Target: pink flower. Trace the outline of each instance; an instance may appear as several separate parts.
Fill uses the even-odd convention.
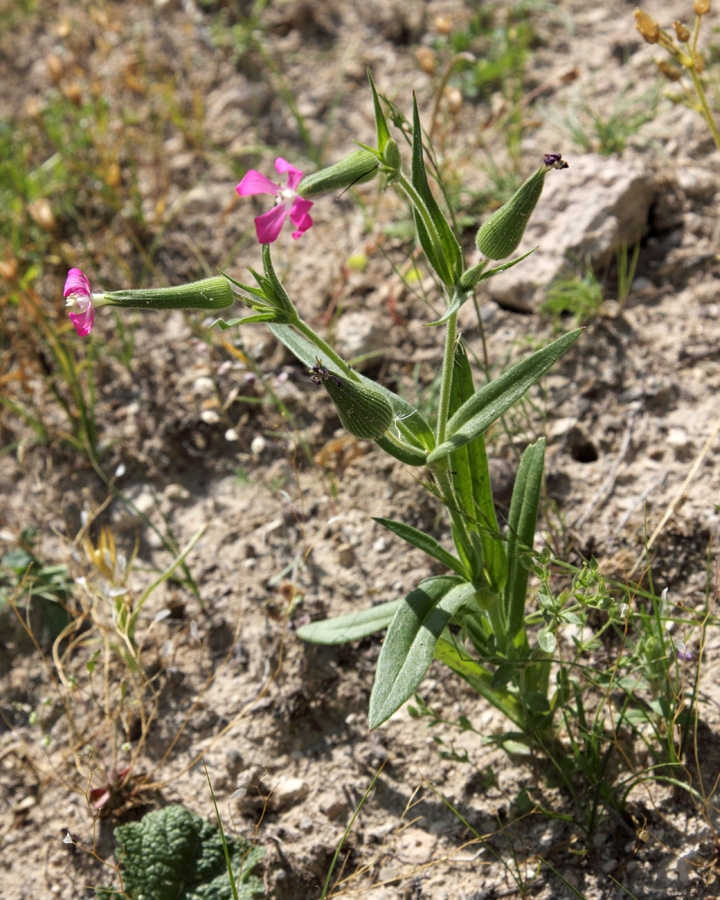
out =
[[[255,218],[258,241],[262,244],[272,243],[278,238],[283,224],[288,214],[296,229],[291,236],[296,240],[314,224],[308,213],[314,203],[299,196],[296,189],[304,173],[290,165],[284,158],[277,158],[274,164],[278,173],[288,173],[287,183],[285,187],[274,183],[268,178],[256,170],[249,170],[236,188],[239,195],[244,196],[264,193],[273,195],[276,199],[274,209]]]
[[[64,290],[67,310],[75,308],[76,312],[68,312],[69,317],[78,335],[85,336],[89,334],[93,326],[95,314],[92,301],[93,297],[88,279],[82,271],[73,267],[69,271]]]

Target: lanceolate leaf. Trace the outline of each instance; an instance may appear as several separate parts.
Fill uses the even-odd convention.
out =
[[[545,444],[544,438],[527,447],[520,462],[514,488],[508,521],[507,554],[508,575],[505,590],[505,604],[508,640],[514,638],[524,627],[525,605],[529,572],[528,555],[532,550],[533,546],[542,486]]]
[[[435,657],[462,677],[474,690],[502,712],[521,729],[525,728],[523,709],[517,698],[504,689],[496,689],[491,686],[492,678],[492,673],[479,662],[466,654],[459,652],[456,646],[442,636],[436,645]]]
[[[419,238],[429,260],[445,284],[452,285],[456,283],[462,274],[463,266],[463,252],[451,228],[439,207],[430,189],[425,168],[422,133],[416,101],[414,97],[413,102],[413,137],[411,179],[414,187],[422,199],[434,226],[435,234],[430,234],[425,227],[419,214],[415,212],[415,220],[418,225]]]
[[[467,575],[465,568],[459,559],[443,548],[435,538],[411,526],[392,520],[374,516],[374,520],[406,541],[440,562],[445,566],[463,577]]]
[[[443,324],[462,307],[465,302],[473,296],[474,290],[465,290],[456,284],[452,291],[449,305],[445,312],[438,320],[428,323],[429,326],[433,326]]]
[[[330,645],[340,644],[361,639],[387,627],[392,620],[402,602],[402,598],[356,612],[333,618],[311,623],[298,628],[297,633],[301,639],[314,643]]]
[[[376,123],[377,143],[377,148],[382,154],[390,137],[388,126],[375,86],[369,67],[367,73],[371,88],[373,99]]]
[[[502,415],[536,382],[541,378],[578,338],[583,329],[578,329],[565,335],[548,346],[519,362],[502,375],[482,388],[455,413],[448,422],[448,439],[428,455],[428,464],[444,457],[454,450],[468,443],[484,432]],[[269,326],[274,329],[280,326]]]
[[[534,249],[519,257],[491,269],[484,269],[473,277],[473,272],[477,272],[480,266],[473,270],[468,270],[463,276],[461,282],[454,287],[449,306],[441,318],[427,324],[433,326],[445,323],[449,317],[455,313],[474,295],[476,286],[496,274],[514,266],[534,252]]]
[[[390,626],[379,657],[375,680],[370,700],[369,723],[371,729],[378,727],[410,698],[424,677],[432,661],[438,638],[455,613],[475,594],[475,586],[455,576],[441,576],[424,582],[403,600]]]
[[[465,511],[480,533],[484,563],[491,586],[496,592],[504,585],[506,575],[504,546],[500,535],[494,506],[484,437],[481,435],[451,455],[450,468],[454,472],[453,481],[457,492],[465,506]],[[451,415],[475,394],[472,373],[464,344],[460,339],[455,352],[451,401]]]

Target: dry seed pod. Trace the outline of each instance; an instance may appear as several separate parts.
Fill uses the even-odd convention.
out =
[[[421,70],[427,74],[432,75],[436,72],[437,66],[437,57],[432,48],[425,46],[421,46],[416,50],[415,55],[416,60]]]
[[[704,15],[708,13],[710,9],[710,0],[694,0],[693,9],[696,15],[700,16]]]
[[[670,81],[679,81],[682,77],[682,71],[676,66],[665,60],[658,60],[656,63],[658,69],[665,78]]]
[[[477,233],[476,242],[479,251],[489,259],[498,260],[505,258],[515,251],[522,238],[530,217],[542,192],[546,173],[552,168],[562,169],[569,167],[560,154],[552,153],[546,155],[541,166],[530,178],[526,180],[510,199],[484,222]]]
[[[635,9],[634,16],[637,29],[647,43],[655,43],[659,42],[660,36],[660,28],[659,23],[643,10],[639,9]]]
[[[363,439],[376,439],[383,436],[391,425],[394,417],[392,407],[384,395],[378,390],[330,372],[322,363],[320,359],[316,358],[316,364],[310,370],[311,380],[315,383],[324,385],[337,409],[341,423],[350,434]]]
[[[678,20],[673,22],[673,27],[675,31],[677,38],[680,42],[685,43],[689,41],[691,36],[691,33],[689,29],[685,24]]]

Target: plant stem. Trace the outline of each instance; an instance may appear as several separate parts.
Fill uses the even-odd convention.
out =
[[[457,331],[457,313],[453,313],[447,320],[445,346],[441,374],[441,390],[437,417],[436,436],[437,446],[445,441],[449,412],[450,396],[452,383],[454,355]]]
[[[456,543],[460,541],[461,547],[457,548],[460,552],[464,562],[472,568],[472,562],[474,558],[474,548],[468,534],[465,522],[456,499],[454,488],[448,472],[447,458],[443,458],[431,466],[431,470],[440,490],[443,503],[446,507],[457,536]]]
[[[711,131],[716,146],[720,151],[720,133],[714,120],[711,109],[710,109],[702,83],[694,65],[689,68],[691,78],[697,95],[700,102],[702,115]]]

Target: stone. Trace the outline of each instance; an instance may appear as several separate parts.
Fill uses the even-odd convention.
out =
[[[355,558],[352,546],[347,543],[345,543],[337,547],[337,557],[339,565],[345,568],[349,568],[353,563]]]
[[[350,809],[347,799],[339,791],[325,791],[318,799],[320,809],[329,820],[335,820],[347,815]]]
[[[502,307],[525,312],[533,311],[544,297],[545,289],[562,271],[569,259],[589,259],[597,269],[606,265],[621,244],[631,247],[647,233],[649,211],[657,189],[647,172],[638,163],[592,154],[570,157],[568,170],[548,172],[543,192],[515,255],[519,256],[537,247],[536,252],[519,264],[485,282],[488,294]]]
[[[377,356],[386,344],[388,339],[387,328],[387,323],[381,324],[370,314],[366,312],[349,312],[341,317],[335,329],[335,336],[338,349],[343,358],[351,362],[354,368],[361,372],[373,363],[373,358],[362,359],[371,355]]]
[[[127,503],[118,504],[114,508],[112,517],[114,531],[123,532],[142,525],[145,521],[143,516],[150,517],[156,509],[156,499],[148,485],[136,483],[128,486],[123,492],[123,496]]]
[[[685,195],[693,199],[709,202],[717,191],[718,186],[716,173],[707,168],[699,166],[683,166],[678,169],[677,180],[679,186]]]
[[[305,799],[309,792],[309,787],[307,783],[299,778],[283,778],[274,787],[268,801],[268,806],[275,810],[285,809],[298,803]]]

